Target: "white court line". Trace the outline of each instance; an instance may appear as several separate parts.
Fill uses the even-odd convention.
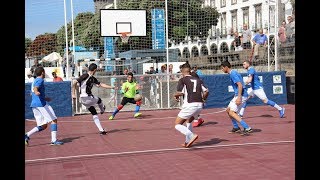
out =
[[[168,116],[170,117],[165,117],[151,118],[139,119],[136,121],[143,121],[154,120],[158,120],[172,118],[176,118],[176,116],[170,116],[172,117]],[[214,112],[201,113],[200,115],[203,116],[213,114],[222,113],[220,112],[225,112],[226,108],[222,108],[224,109]],[[62,120],[64,121],[59,121],[59,123],[68,122],[73,122],[77,123],[82,122],[92,122],[92,120],[84,121],[68,120]],[[108,122],[115,122],[124,121],[128,121],[137,120],[134,118],[129,118],[131,119],[115,120],[116,121],[112,120],[108,120]],[[32,119],[30,119],[26,119],[26,121],[36,121]],[[81,116],[80,114],[79,116]],[[75,117],[74,115],[73,117]]]
[[[118,152],[114,153],[94,154],[83,155],[71,156],[57,157],[51,158],[35,159],[25,160],[25,163],[28,164],[44,162],[50,161],[69,160],[73,160],[79,158],[101,157],[115,156],[120,155],[134,155],[146,153],[161,152],[177,151],[181,150],[200,149],[212,148],[227,147],[241,146],[256,145],[278,144],[285,143],[293,143],[296,141],[276,141],[272,142],[261,142],[251,143],[233,144],[219,145],[201,146],[197,146],[189,148],[182,148],[164,149],[146,150],[140,151],[136,151]]]

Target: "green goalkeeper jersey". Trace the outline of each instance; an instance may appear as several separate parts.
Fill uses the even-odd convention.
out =
[[[134,98],[135,95],[137,91],[136,88],[137,85],[135,81],[134,83],[134,81],[130,83],[131,82],[126,81],[128,82],[123,83],[122,88],[122,92],[124,93],[124,97],[130,98]],[[126,90],[125,92],[126,88],[128,88],[127,92]]]

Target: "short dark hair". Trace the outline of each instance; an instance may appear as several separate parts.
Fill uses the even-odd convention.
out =
[[[37,67],[35,70],[35,74],[36,76],[40,76],[42,73],[43,71],[44,73],[44,68],[41,66]]]
[[[97,69],[97,65],[94,63],[92,63],[90,64],[88,69],[90,70],[88,71],[95,71],[93,70]]]
[[[222,67],[226,67],[227,66],[229,68],[231,68],[231,64],[226,60],[227,61],[223,61],[221,64]]]
[[[55,75],[56,73],[57,72],[52,72],[52,75]]]
[[[127,76],[132,76],[133,78],[133,73],[132,72],[128,72]]]

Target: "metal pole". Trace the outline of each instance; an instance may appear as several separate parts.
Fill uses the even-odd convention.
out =
[[[65,36],[66,42],[65,40],[66,44],[66,53],[65,51],[66,55],[66,63],[67,63],[66,67],[67,65],[66,70],[66,78],[67,80],[69,79],[69,75],[68,71],[69,73],[69,68],[68,55],[69,51],[67,50],[69,50],[68,41],[67,26],[66,10],[66,1],[64,0],[64,10],[65,26]]]
[[[267,39],[268,44],[267,48],[268,52],[268,58],[267,56],[268,60],[268,73],[270,70],[270,42],[269,44],[270,38],[270,0],[268,0],[268,25],[267,23],[268,27],[267,29],[268,31],[268,39],[267,37],[268,41]]]
[[[78,66],[76,62],[76,59],[75,46],[74,30],[73,10],[73,0],[70,0],[71,12],[72,28],[72,36],[73,50],[73,54],[71,54],[71,56],[73,55],[72,59],[74,64],[74,69],[76,69],[75,67],[79,68],[78,67]],[[75,73],[74,71],[73,73]]]
[[[166,12],[166,31],[165,35],[166,39],[166,52],[167,68],[167,96],[168,102],[167,104],[169,109],[170,105],[170,89],[169,84],[170,86],[169,79],[169,51],[168,36],[168,4],[167,0],[165,0],[165,5],[166,9],[165,14]]]
[[[279,0],[276,0],[275,9],[275,36],[274,34],[275,42],[274,40],[275,44],[275,71],[278,71],[278,34],[277,36],[278,27],[279,23],[278,22],[279,17],[278,14],[279,4]]]

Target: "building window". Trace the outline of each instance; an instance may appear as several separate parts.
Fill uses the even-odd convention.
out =
[[[212,7],[216,7],[215,4],[215,0],[210,0],[210,6]]]
[[[221,35],[223,36],[227,35],[226,22],[226,13],[222,13],[221,18]]]
[[[249,1],[247,0],[241,0],[244,2]]]
[[[231,0],[231,5],[237,4],[237,0]]]
[[[250,27],[249,22],[249,8],[244,8],[243,11],[243,24],[247,24],[248,29]]]
[[[232,34],[237,31],[238,31],[237,26],[237,10],[231,12],[232,23],[231,32],[230,33]]]
[[[256,25],[255,29],[259,29],[262,28],[262,15],[261,8],[261,4],[256,6],[255,7],[255,19]]]
[[[221,0],[221,8],[224,7],[226,7],[226,0]]]

